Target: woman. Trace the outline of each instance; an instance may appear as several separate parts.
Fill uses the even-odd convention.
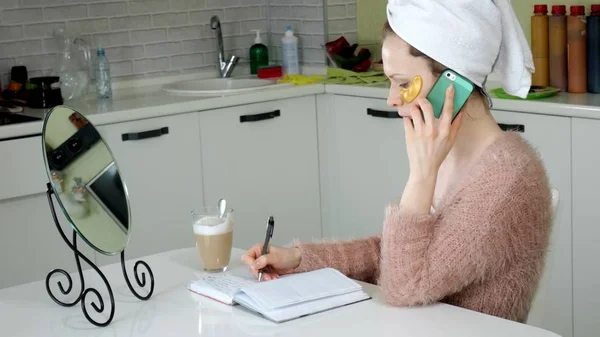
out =
[[[296,243],[290,248],[270,246],[268,254],[261,256],[261,244],[254,246],[242,258],[255,274],[262,268],[268,268],[263,277],[267,281],[283,274],[302,272],[330,266],[355,279],[378,284],[386,300],[392,305],[403,306],[425,305],[438,301],[521,322],[525,322],[542,268],[545,250],[548,243],[551,218],[551,192],[544,167],[535,151],[517,134],[502,131],[491,114],[483,82],[494,67],[503,76],[505,90],[522,97],[527,94],[531,79],[531,56],[526,45],[522,43],[520,27],[514,26],[514,14],[507,0],[463,0],[445,8],[443,1],[403,0],[388,3],[388,23],[385,27],[382,54],[385,70],[391,81],[388,103],[396,108],[404,120],[407,153],[410,164],[410,175],[399,202],[387,206],[381,235],[356,240],[313,243]],[[470,97],[456,118],[452,121],[453,87],[448,87],[441,119],[434,119],[431,106],[425,98],[441,72],[449,67],[472,81],[479,88]],[[409,103],[403,101],[399,93],[417,74],[423,78],[423,87],[417,99]],[[453,23],[458,16],[465,22],[460,25]]]

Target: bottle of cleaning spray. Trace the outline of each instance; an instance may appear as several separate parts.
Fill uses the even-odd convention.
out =
[[[300,74],[298,55],[298,38],[294,34],[292,29],[290,25],[288,25],[284,36],[282,39],[282,48],[283,70],[285,74]]]
[[[250,61],[250,66],[251,74],[257,74],[258,68],[268,65],[268,48],[262,43],[260,35],[260,30],[251,30],[256,33],[256,37],[254,41],[254,45],[252,45],[249,51]]]

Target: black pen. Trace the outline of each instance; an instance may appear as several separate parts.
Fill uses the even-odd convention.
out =
[[[274,220],[273,216],[270,216],[268,220],[268,221],[265,240],[263,245],[262,250],[261,256],[267,254],[268,252],[269,241],[273,235],[274,229]],[[264,270],[260,269],[258,275],[258,279],[259,283],[261,281]]]

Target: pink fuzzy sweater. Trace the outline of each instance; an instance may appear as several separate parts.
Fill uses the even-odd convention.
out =
[[[382,233],[375,237],[346,241],[294,243],[302,252],[301,265],[292,272],[301,272],[332,266],[351,278],[379,285],[386,300],[392,305],[403,306],[425,305],[438,301],[520,322],[525,322],[538,283],[548,243],[551,223],[551,191],[544,167],[536,152],[517,134],[507,133],[491,145],[459,182],[450,189],[434,213],[426,216],[414,216],[396,204],[387,206]]]

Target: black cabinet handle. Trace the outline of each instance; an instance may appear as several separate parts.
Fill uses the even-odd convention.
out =
[[[397,111],[386,111],[371,109],[372,108],[367,108],[367,114],[374,117],[387,118],[402,118],[398,113]]]
[[[257,114],[251,115],[244,115],[240,116],[240,123],[249,122],[255,122],[270,119],[272,119],[280,116],[280,110],[275,110],[275,111]]]
[[[167,127],[163,127],[158,129],[141,132],[133,133],[126,133],[122,134],[122,141],[128,141],[139,140],[158,137],[169,133],[169,128]]]
[[[504,131],[509,131],[523,133],[525,132],[525,126],[521,124],[510,124],[498,123],[498,126]]]

